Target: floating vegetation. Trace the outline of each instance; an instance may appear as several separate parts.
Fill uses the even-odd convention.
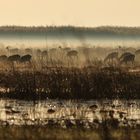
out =
[[[24,46],[12,46],[0,44],[1,47],[0,52],[0,130],[8,133],[5,136],[3,132],[0,135],[0,139],[20,139],[22,134],[22,138],[35,140],[38,139],[57,139],[56,136],[60,139],[87,139],[106,140],[122,138],[123,139],[137,139],[140,126],[140,91],[140,52],[138,46],[135,48],[132,47],[128,48],[121,46],[117,46],[117,48],[108,48],[83,44],[80,46],[74,47],[64,43],[65,44],[58,44],[43,48],[42,47]],[[14,27],[15,32],[21,31],[22,32],[36,32],[35,28],[26,28]],[[113,31],[112,28],[100,28],[101,32],[107,29],[107,32],[115,34],[120,34],[124,30],[117,28],[119,32]],[[13,29],[8,27],[0,28],[0,32],[12,32]],[[87,32],[89,29],[78,28],[80,32],[82,31]],[[47,28],[51,30],[46,32],[51,32],[52,29],[58,30],[60,28]],[[66,28],[72,32],[76,29],[70,28]],[[42,27],[37,30],[42,33]],[[95,33],[98,29],[92,29]]]

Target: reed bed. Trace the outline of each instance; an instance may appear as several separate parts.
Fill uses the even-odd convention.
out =
[[[125,70],[114,68],[99,68],[101,69],[95,68],[70,68],[57,67],[53,68],[48,68],[44,71],[16,71],[5,73],[7,72],[0,72],[0,92],[1,92],[0,96],[3,97],[32,100],[49,98],[52,99],[60,98],[61,99],[98,99],[102,98],[104,99],[109,98],[107,99],[121,98],[130,99],[135,98],[139,99],[140,97],[139,90],[140,92],[140,73],[129,72]]]

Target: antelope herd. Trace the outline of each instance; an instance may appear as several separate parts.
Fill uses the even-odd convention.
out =
[[[118,52],[112,52],[111,54],[110,52],[104,60],[104,62],[108,61],[112,61],[112,64],[115,60],[116,61],[120,64],[124,64],[122,63],[127,64],[130,63],[128,64],[132,63],[133,64],[135,60],[135,54],[134,54],[130,52],[125,52],[122,54],[121,55],[119,58]],[[140,56],[140,53],[139,54]]]
[[[3,62],[20,62],[21,63],[26,62],[30,62],[31,60],[31,58],[32,56],[28,54],[26,55],[21,56],[17,54],[8,56],[5,55],[1,55],[0,57],[0,61]]]
[[[26,49],[20,48],[22,49],[11,47],[12,46],[8,46],[4,48],[6,49],[5,50],[1,50],[0,55],[0,64],[13,64],[14,66],[18,65],[31,66],[32,63],[43,66],[41,68],[47,67],[64,66],[78,66],[79,64],[83,66],[93,66],[96,64],[102,64],[102,66],[107,65],[120,65],[118,66],[126,65],[130,65],[128,66],[135,64],[136,61],[138,65],[140,57],[140,49],[136,49],[132,48],[128,49],[127,48],[122,51],[116,49],[112,49],[108,50],[104,48],[93,48],[83,47],[75,48],[63,47],[59,46],[56,48],[42,49],[24,48]]]

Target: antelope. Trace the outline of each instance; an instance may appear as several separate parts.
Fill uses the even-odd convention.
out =
[[[49,50],[49,54],[51,58],[53,55],[56,55],[57,49],[56,48],[52,48]]]
[[[21,61],[20,60],[20,55],[16,54],[17,55],[12,55],[8,57],[8,61],[15,62]]]
[[[135,57],[135,55],[133,54],[128,54],[130,55],[125,55],[121,61],[120,60],[120,64],[124,63],[127,64],[128,62],[132,62],[133,64]]]
[[[21,63],[30,62],[32,57],[32,56],[28,54],[23,56],[20,58],[20,61]]]
[[[110,52],[104,60],[104,62],[109,61],[118,60],[118,52],[112,52],[111,54]]]
[[[15,68],[14,67],[14,62],[16,62],[16,63],[20,61],[20,55],[16,54],[17,55],[13,55],[9,56],[7,60],[9,60],[7,61],[11,63],[9,64],[12,66],[13,72]]]
[[[120,57],[119,60],[122,60],[125,56],[133,54],[129,52],[127,52],[123,53]]]
[[[68,67],[70,63],[71,64],[73,65],[74,64],[74,60],[76,57],[78,61],[78,52],[75,50],[71,50],[67,52],[68,63]]]
[[[67,54],[67,55],[69,58],[76,57],[78,58],[78,52],[75,50],[70,50],[72,51],[68,51]]]
[[[0,57],[0,61],[6,61],[7,60],[7,56],[5,55],[1,55]]]
[[[26,48],[25,51],[25,53],[30,54],[32,54],[32,49],[28,48]]]

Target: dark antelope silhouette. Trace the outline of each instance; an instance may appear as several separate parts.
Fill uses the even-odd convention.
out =
[[[69,58],[76,57],[78,58],[78,52],[75,50],[70,50],[72,51],[68,51],[67,54],[67,55]]]
[[[127,64],[129,62],[133,63],[135,58],[135,55],[133,54],[128,54],[130,55],[125,55],[120,62],[120,64],[124,64],[123,63]]]
[[[30,62],[32,57],[32,56],[28,54],[26,55],[25,55],[20,58],[20,62],[25,63],[26,62]]]
[[[12,55],[8,57],[8,61],[15,62],[21,61],[20,60],[20,55],[16,54],[17,55]]]
[[[118,60],[118,52],[112,52],[111,54],[110,52],[104,60],[104,62],[111,61],[113,62],[113,60]]]
[[[126,52],[122,54],[119,59],[121,61],[125,56],[133,54],[129,52]]]
[[[0,61],[7,61],[7,56],[5,55],[1,55],[0,57]]]

